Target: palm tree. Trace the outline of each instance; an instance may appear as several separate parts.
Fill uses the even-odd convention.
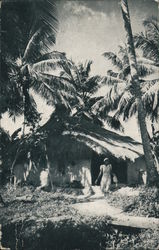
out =
[[[73,115],[74,116],[79,117],[83,117],[83,116],[88,119],[90,119],[94,122],[98,124],[103,125],[103,121],[107,122],[107,124],[111,127],[115,129],[122,129],[122,127],[118,119],[113,116],[108,115],[108,112],[97,112],[94,110],[92,110],[93,105],[99,100],[103,98],[100,96],[95,98],[95,94],[100,87],[101,81],[101,77],[98,75],[94,76],[90,76],[91,70],[92,61],[87,61],[83,64],[84,63],[80,63],[76,66],[74,62],[71,60],[66,61],[61,62],[61,65],[63,69],[61,72],[61,79],[63,79],[74,86],[76,90],[76,94],[77,98],[80,102],[80,106],[76,99],[74,99],[72,103],[72,109],[74,110]]]
[[[36,106],[33,98],[30,93],[31,88],[47,100],[48,104],[52,105],[63,104],[67,109],[71,98],[75,98],[75,87],[67,83],[54,74],[56,69],[60,67],[59,62],[66,60],[65,54],[55,51],[53,51],[58,23],[56,15],[56,8],[54,0],[28,1],[19,0],[15,2],[4,0],[2,4],[2,57],[3,61],[2,90],[3,103],[1,110],[1,114],[7,111],[13,116],[24,114],[23,137],[25,141],[25,124],[32,125],[34,130],[36,124],[39,119],[39,115],[36,110]],[[11,167],[11,172],[19,154],[19,150],[21,149],[21,144],[18,144]],[[23,149],[25,152],[25,143]]]
[[[135,51],[132,33],[130,18],[127,0],[121,0],[121,7],[124,23],[124,28],[125,26],[127,45],[129,62],[130,66],[131,75],[130,84],[131,82],[133,88],[133,92],[138,104],[138,117],[140,128],[141,135],[143,146],[144,152],[147,168],[147,178],[148,184],[152,185],[158,181],[158,174],[154,164],[153,156],[152,155],[149,137],[147,130],[145,119],[145,111],[143,105],[141,96],[142,96],[139,82],[139,78],[137,64]]]
[[[106,83],[110,88],[107,93],[102,99],[95,103],[93,108],[98,111],[104,110],[105,107],[109,107],[111,110],[115,111],[115,116],[123,115],[123,120],[127,119],[131,116],[137,112],[138,114],[138,118],[141,134],[144,150],[147,167],[148,177],[148,182],[152,184],[156,178],[157,172],[153,161],[149,139],[145,121],[145,116],[148,115],[153,121],[158,118],[158,109],[159,105],[158,92],[159,94],[158,83],[159,79],[149,78],[152,77],[156,70],[157,66],[149,60],[141,58],[136,57],[134,48],[131,28],[128,8],[127,1],[121,1],[122,5],[122,10],[125,27],[127,38],[127,43],[125,47],[120,47],[118,55],[114,53],[110,52],[103,53],[105,57],[110,60],[115,67],[115,71],[110,70],[107,72],[107,76],[103,78],[103,83]]]
[[[107,76],[103,78],[103,84],[106,84],[110,86],[107,95],[101,99],[94,105],[94,109],[100,110],[104,112],[105,106],[110,106],[110,110],[115,110],[115,116],[123,115],[123,119],[125,120],[129,118],[137,112],[137,102],[132,92],[132,86],[129,81],[130,77],[130,68],[127,51],[126,47],[120,46],[118,54],[111,52],[105,52],[103,55],[109,60],[110,60],[114,67],[114,71],[109,69],[107,72]],[[158,119],[159,108],[158,91],[159,93],[158,83],[159,79],[154,79],[154,74],[158,68],[151,67],[151,65],[148,65],[142,62],[144,60],[137,56],[138,67],[138,71],[142,96],[142,100],[146,111],[146,115],[153,121]]]
[[[55,40],[57,26],[56,9],[54,1],[44,0],[40,1],[28,1],[30,2],[22,1],[12,2],[4,1],[2,4],[2,47],[2,51],[4,60],[4,64],[7,68],[7,74],[4,70],[5,74],[3,78],[4,86],[4,90],[7,94],[12,93],[10,97],[14,96],[15,102],[11,99],[11,106],[5,106],[7,97],[5,98],[2,112],[6,111],[9,108],[11,112],[13,110],[20,114],[24,112],[24,118],[29,124],[33,119],[33,113],[37,119],[37,115],[34,102],[29,92],[30,88],[32,88],[44,98],[47,98],[49,104],[54,104],[61,102],[67,105],[68,100],[74,91],[74,87],[63,82],[61,83],[59,78],[54,75],[54,71],[57,69],[59,61],[66,59],[65,54],[60,52],[52,51]]]

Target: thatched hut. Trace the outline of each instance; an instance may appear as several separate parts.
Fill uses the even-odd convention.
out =
[[[49,133],[47,140],[47,147],[50,170],[50,174],[53,184],[62,185],[75,181],[80,182],[83,186],[90,185],[94,185],[95,180],[99,172],[99,168],[105,156],[109,157],[113,167],[113,171],[117,176],[120,183],[134,184],[138,182],[139,167],[135,168],[133,165],[137,158],[143,157],[143,151],[142,144],[133,140],[132,138],[115,133],[95,124],[89,120],[73,117],[65,119],[62,125],[61,121],[55,121],[55,117],[52,117],[43,128],[48,129]],[[132,166],[136,170],[131,171]],[[142,169],[144,165],[143,159],[143,164]]]

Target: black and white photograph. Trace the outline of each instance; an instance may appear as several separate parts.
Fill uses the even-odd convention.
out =
[[[0,70],[1,74],[0,83],[0,250],[131,250],[136,249],[159,250],[159,4],[158,0],[0,0],[0,56]]]

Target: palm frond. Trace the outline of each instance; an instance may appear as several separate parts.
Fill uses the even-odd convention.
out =
[[[68,108],[69,107],[70,109],[71,102],[76,99],[76,102],[79,103],[79,98],[77,98],[76,91],[75,87],[67,81],[61,77],[52,76],[45,74],[38,74],[38,77],[34,81],[32,84],[32,88],[46,100],[47,100],[47,104],[55,106],[56,104],[60,104],[60,103],[64,105]]]
[[[32,1],[33,7],[34,10],[35,8],[35,13],[34,18],[36,21],[36,23],[33,28],[36,30],[36,25],[39,26],[39,25],[45,27],[43,28],[48,28],[48,29],[53,31],[55,33],[57,30],[58,24],[57,17],[57,13],[56,4],[54,0],[43,0],[39,1]],[[34,34],[34,29],[33,32]],[[47,35],[47,30],[46,33]]]
[[[148,19],[144,20],[143,24],[146,30],[147,37],[150,39],[155,41],[155,42],[158,46],[159,47],[158,43],[159,37],[159,22],[157,18],[156,17],[152,17],[150,18],[146,18]]]
[[[28,42],[28,43],[24,52],[23,59],[24,63],[33,63],[36,57],[37,60],[38,56],[39,58],[41,54],[39,49],[40,45],[39,41],[41,37],[41,30],[39,27],[39,31],[38,29],[32,36]]]
[[[153,16],[154,17],[147,18],[147,19],[143,21],[143,25],[146,27],[148,27],[152,28],[153,25],[156,31],[157,29],[159,33],[159,23],[158,18]]]
[[[153,85],[142,97],[143,103],[146,111],[146,115],[149,116],[152,121],[154,121],[154,120],[158,121],[159,115],[159,90],[155,90],[157,89],[157,86]]]
[[[100,84],[101,82],[101,86],[103,85],[107,85],[110,86],[108,85],[112,86],[116,84],[120,84],[121,82],[121,84],[125,82],[123,80],[116,77],[111,76],[107,75],[107,76],[102,77]]]
[[[73,61],[66,59],[68,60],[62,60],[59,62],[59,66],[64,70],[62,71],[61,72],[61,76],[64,76],[68,78],[69,79],[71,80],[69,81],[74,81],[75,72],[74,72],[76,69],[75,65]]]
[[[32,9],[32,26],[29,39],[25,50],[24,51],[24,55],[23,60],[28,63],[32,63],[38,59],[38,58],[46,53],[50,52],[50,51],[55,43],[55,38],[57,27],[58,22],[57,21],[56,9],[55,2],[52,0],[43,0],[39,1],[33,1],[31,5]]]
[[[120,77],[125,80],[127,79],[127,78],[130,74],[130,65],[124,65],[123,69],[120,74]]]
[[[139,57],[137,60],[138,64],[145,65],[147,68],[148,66],[148,65],[154,69],[155,71],[155,69],[158,70],[159,66],[159,64],[157,63],[153,60],[148,59],[143,57]]]
[[[76,89],[74,85],[69,82],[66,78],[58,76],[54,76],[49,74],[41,73],[39,73],[38,80],[44,81],[48,83],[49,86],[55,89],[64,90],[74,94],[76,94]]]
[[[57,95],[56,96],[57,90],[51,88],[46,82],[42,81],[35,81],[34,84],[32,84],[33,91],[34,89],[36,93],[37,92],[40,96],[46,100],[47,100],[47,103],[51,102],[55,104],[60,101],[59,100],[59,99]]]
[[[47,73],[53,71],[57,70],[56,69],[61,67],[61,59],[46,59],[48,60],[44,60],[36,63],[31,66],[33,67],[30,67],[30,72],[34,72],[32,71],[39,73],[37,72],[42,72]]]
[[[54,54],[50,52],[52,49],[52,47],[55,43],[55,37],[52,36],[54,35],[48,35],[47,40],[45,36],[47,34],[43,33],[43,32],[41,28],[38,29],[33,35],[28,42],[28,43],[24,52],[24,54],[23,59],[24,63],[34,63],[41,60],[52,59],[59,55],[54,53]],[[50,53],[47,53],[48,52]],[[60,56],[60,53],[59,54]]]
[[[73,98],[72,94],[71,96],[70,93],[63,91],[57,91],[57,96],[59,97],[60,101],[60,106],[61,104],[65,106],[66,108],[71,110],[71,106],[70,105],[69,100]]]
[[[83,89],[85,91],[91,95],[93,94],[98,90],[100,81],[101,79],[101,77],[97,75],[98,76],[94,76],[87,79],[84,84]]]
[[[152,111],[156,109],[158,106],[159,108],[159,79],[155,81],[151,81],[147,82],[147,84],[142,87],[142,94],[143,92],[142,99],[145,106],[150,105],[152,107]]]
[[[97,96],[93,97],[95,96],[91,97],[90,97],[88,102],[87,103],[89,109],[91,109],[92,106],[98,101],[104,97],[102,96],[95,97]]]
[[[132,109],[132,105],[134,105],[135,101],[135,97],[131,94],[129,90],[128,90],[124,92],[123,93],[120,99],[118,106],[116,116],[117,114],[119,115],[123,115],[123,119],[125,120],[132,116],[134,113],[132,112],[136,110]]]
[[[145,57],[147,57],[147,58],[155,60],[157,62],[159,61],[158,59],[159,49],[158,44],[155,43],[154,40],[147,39],[149,38],[141,32],[140,34],[134,36],[135,44],[136,48],[141,48]]]
[[[14,108],[10,107],[8,107],[8,111],[7,109],[10,118],[12,118],[15,123],[16,119],[16,118],[22,116],[24,112],[24,110],[20,105],[16,105]]]
[[[88,77],[91,70],[91,66],[93,62],[90,60],[91,61],[86,62],[88,61],[85,62],[83,72],[86,77]]]
[[[154,68],[149,65],[147,65],[140,63],[138,63],[138,73],[140,78],[143,77],[145,77],[154,73],[155,73],[155,70],[153,69]]]
[[[112,71],[114,70],[107,70],[107,75],[110,76],[117,78],[119,73],[117,72]]]
[[[66,54],[63,52],[56,51],[52,51],[48,53],[45,53],[42,57],[38,58],[39,63],[41,61],[42,61],[50,59],[53,59],[58,60],[56,59],[66,60]]]
[[[119,119],[115,116],[105,115],[107,116],[102,116],[102,119],[112,128],[116,130],[120,130],[120,131],[124,132],[124,129]]]
[[[118,106],[118,103],[120,99],[120,95],[114,93],[114,89],[111,89],[105,96],[96,101],[96,102],[92,107],[91,109],[93,113],[98,114],[102,117],[103,117],[111,111],[116,110]]]
[[[111,52],[107,52],[103,53],[103,56],[112,62],[113,65],[120,70],[123,68],[123,65],[121,60],[120,59],[115,53]]]
[[[152,85],[157,84],[159,83],[159,78],[155,78],[157,79],[153,78],[151,79],[146,79],[146,80],[141,82],[142,92],[143,90],[143,92],[148,90]]]
[[[125,46],[123,46],[119,45],[119,52],[118,53],[121,59],[124,66],[129,65],[129,60],[127,50],[127,46],[125,43]]]

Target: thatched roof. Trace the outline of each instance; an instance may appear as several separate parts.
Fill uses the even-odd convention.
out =
[[[92,150],[99,154],[109,155],[126,160],[127,159],[133,161],[140,156],[143,155],[143,148],[141,143],[137,142],[131,138],[127,136],[123,136],[111,131],[105,129],[100,126],[95,124],[89,120],[76,118],[72,117],[67,119],[64,123],[64,127],[62,132],[60,136],[53,133],[54,139],[59,136],[60,140],[60,144],[63,145],[63,149],[66,146],[65,141],[72,140],[83,144]],[[55,126],[55,119],[53,122],[52,117],[47,124],[47,128],[52,129],[54,128],[53,123]],[[69,149],[67,144],[68,151]]]

